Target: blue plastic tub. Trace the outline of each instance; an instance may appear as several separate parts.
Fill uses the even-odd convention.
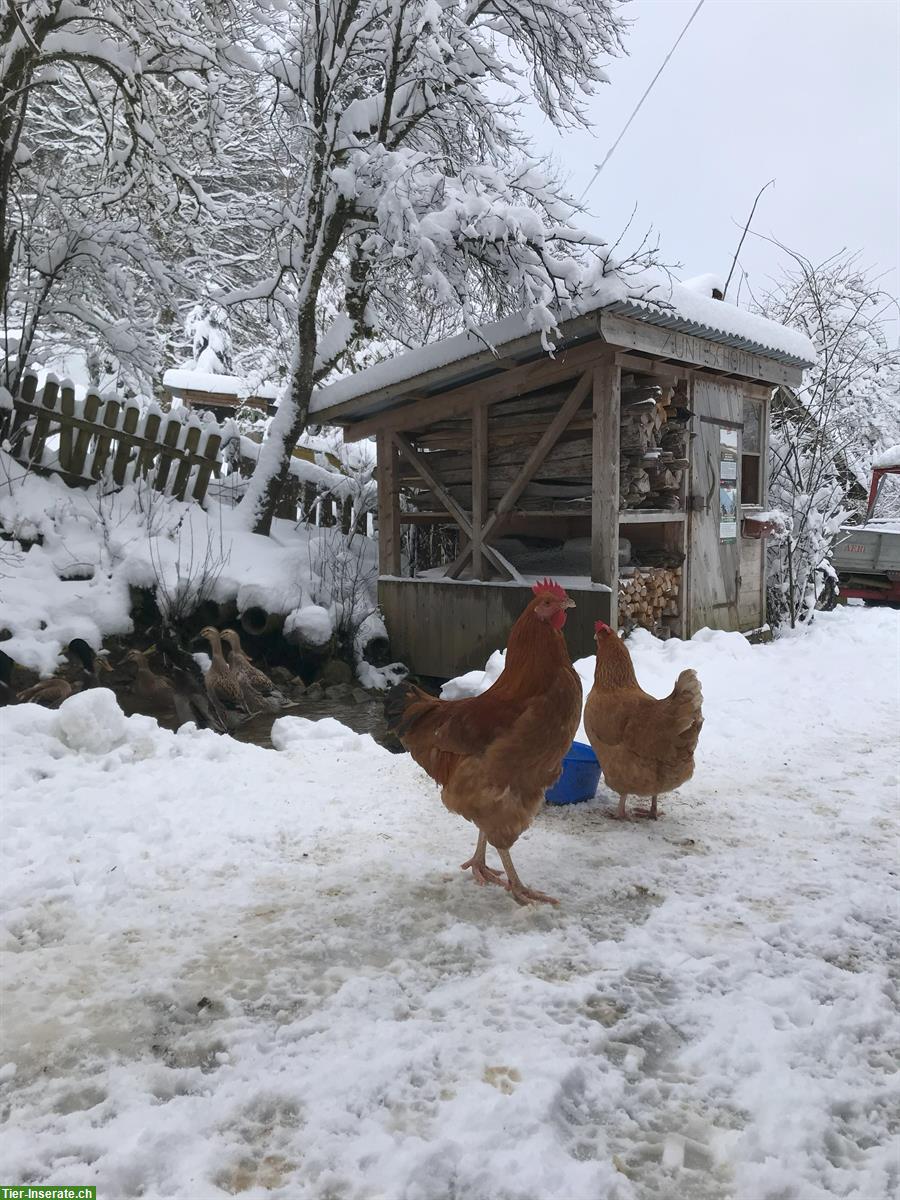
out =
[[[555,785],[546,792],[546,802],[559,805],[583,802],[593,798],[596,792],[601,773],[601,767],[591,747],[575,741],[563,761],[563,770]]]

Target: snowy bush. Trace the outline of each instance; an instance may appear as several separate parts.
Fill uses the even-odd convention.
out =
[[[896,305],[858,265],[858,256],[839,253],[817,265],[795,251],[788,251],[794,266],[759,304],[764,315],[808,334],[818,350],[818,361],[797,391],[779,387],[773,395],[769,470],[771,503],[787,516],[787,534],[768,543],[768,618],[774,626],[809,621],[824,585],[831,592],[834,572],[828,563],[835,537],[845,520],[864,511],[872,458],[900,435],[900,352],[889,347],[884,322]]]

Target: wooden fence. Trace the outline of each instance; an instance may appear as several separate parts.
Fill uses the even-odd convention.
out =
[[[11,408],[0,410],[0,441],[8,440],[12,456],[25,467],[61,475],[70,484],[86,486],[108,476],[118,486],[137,477],[145,478],[153,488],[179,499],[203,501],[212,475],[220,473],[219,453],[224,434],[220,426],[205,427],[194,420],[152,411],[143,414],[138,406],[88,392],[83,401],[76,400],[73,389],[48,379],[39,395],[35,375],[26,375]],[[50,449],[47,442],[56,437],[59,443]]]
[[[185,409],[171,415],[151,410],[144,413],[137,405],[101,397],[89,391],[79,402],[70,386],[48,379],[38,394],[36,375],[26,375],[11,407],[0,408],[0,442],[8,442],[11,455],[28,470],[59,475],[72,486],[88,486],[104,478],[119,486],[141,477],[154,488],[179,500],[204,501],[212,478],[224,476],[220,457],[226,430],[211,420],[201,424]],[[344,533],[368,531],[368,509],[355,507],[351,498],[334,496],[321,487],[291,475],[276,508],[276,516],[317,526],[340,526]],[[256,460],[240,459],[235,472],[215,486],[215,499],[235,504]],[[298,446],[294,457],[313,464],[317,460],[314,451]]]

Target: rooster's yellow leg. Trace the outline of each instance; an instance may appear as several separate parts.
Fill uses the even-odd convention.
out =
[[[486,851],[487,841],[486,836],[483,832],[479,832],[476,849],[472,857],[461,865],[461,869],[465,870],[471,868],[473,877],[476,883],[483,885],[490,883],[505,887],[508,883],[502,873],[488,867],[486,863]]]
[[[548,895],[525,886],[520,879],[513,864],[509,851],[500,849],[498,852],[506,872],[507,878],[506,887],[519,905],[526,905],[532,901],[544,903],[559,904],[558,900]]]

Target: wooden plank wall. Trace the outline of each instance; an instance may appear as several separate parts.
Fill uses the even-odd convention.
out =
[[[381,578],[378,587],[379,600],[391,637],[392,654],[399,660],[408,663],[418,674],[449,678],[469,670],[482,668],[494,650],[505,648],[509,630],[533,597],[530,585],[493,584],[479,582]],[[594,622],[600,619],[610,623],[610,592],[566,587],[577,608],[570,610],[564,632],[572,659],[591,656],[594,652]]]

